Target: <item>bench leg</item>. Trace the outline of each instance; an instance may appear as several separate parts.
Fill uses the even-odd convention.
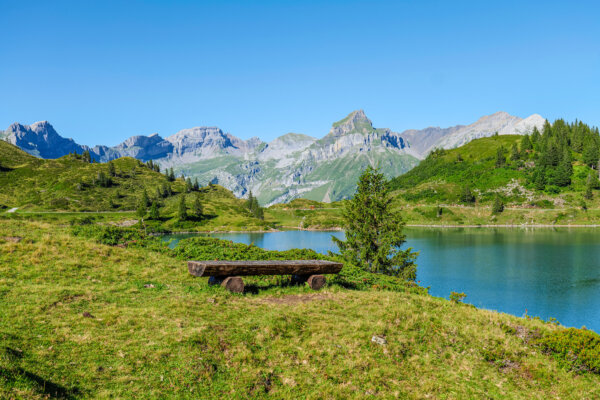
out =
[[[311,289],[315,290],[319,290],[320,289],[324,286],[326,282],[326,278],[322,275],[311,275],[310,277],[309,275],[307,282],[311,288]]]
[[[241,277],[237,277],[233,276],[235,277],[227,277],[222,281],[221,286],[233,293],[243,293],[244,291],[244,283]]]
[[[309,287],[314,290],[319,290],[324,286],[326,282],[326,278],[322,275],[292,275],[292,282],[298,284],[308,283]]]
[[[244,283],[241,277],[216,277],[210,276],[208,282],[211,285],[220,285],[228,290],[233,293],[243,293],[244,289]]]

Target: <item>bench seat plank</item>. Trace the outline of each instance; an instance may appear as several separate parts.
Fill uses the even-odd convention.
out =
[[[335,262],[323,260],[267,260],[265,261],[188,261],[188,267],[189,273],[195,276],[213,276],[217,277],[236,276],[265,275],[303,275],[326,274],[334,274],[339,273],[342,268],[343,264]]]

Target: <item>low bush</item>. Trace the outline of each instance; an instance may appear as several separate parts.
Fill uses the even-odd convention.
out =
[[[585,329],[568,328],[558,330],[539,339],[539,343],[547,352],[552,353],[559,362],[570,369],[578,371],[589,371],[600,374],[600,335]]]

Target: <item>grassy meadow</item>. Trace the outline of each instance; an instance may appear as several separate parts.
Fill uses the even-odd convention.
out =
[[[191,257],[238,257],[256,259],[287,257],[303,258],[324,257],[308,250],[279,253],[213,239],[193,239],[171,251],[157,240],[134,230],[115,232],[98,224],[69,225],[56,221],[0,220],[0,398],[31,399],[56,398],[352,398],[597,398],[600,394],[600,376],[593,372],[594,364],[578,368],[540,344],[542,339],[568,330],[536,319],[521,319],[430,296],[422,289],[394,278],[358,272],[349,266],[338,277],[330,277],[327,288],[315,293],[307,287],[291,285],[287,277],[247,278],[248,290],[242,295],[230,294],[220,287],[208,286],[206,278],[191,277],[184,262]],[[385,345],[372,342],[373,335],[385,339]],[[139,239],[125,246],[129,233]],[[95,230],[108,230],[110,235],[94,235]]]

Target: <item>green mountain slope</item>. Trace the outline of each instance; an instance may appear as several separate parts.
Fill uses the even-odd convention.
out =
[[[131,218],[145,192],[150,202],[156,201],[159,206],[160,223],[153,223],[164,228],[177,230],[248,229],[265,229],[268,224],[251,216],[244,200],[238,199],[228,190],[218,185],[211,185],[189,192],[183,179],[168,180],[166,176],[138,160],[126,157],[111,161],[114,168],[114,176],[110,171],[110,164],[89,163],[84,161],[81,156],[69,155],[53,160],[46,160],[33,157],[11,144],[0,140],[0,205],[4,208],[18,207],[20,212],[125,212],[123,217]],[[177,220],[178,209],[181,196],[185,196],[187,209],[190,214],[196,195],[203,207],[203,217],[182,222]],[[110,183],[102,182],[110,178]],[[162,193],[167,188],[167,194]]]
[[[558,119],[553,126],[548,125],[541,134],[537,130],[531,136],[507,135],[478,139],[453,150],[438,150],[433,152],[414,169],[392,180],[391,185],[401,199],[411,204],[420,203],[471,203],[465,193],[471,192],[473,203],[491,204],[498,196],[504,203],[516,206],[583,206],[582,202],[595,203],[594,194],[599,187],[596,167],[598,160],[598,135],[596,130],[579,123],[569,125]]]

